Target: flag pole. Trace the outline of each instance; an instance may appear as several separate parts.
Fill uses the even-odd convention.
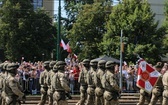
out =
[[[60,29],[61,25],[60,27],[61,21],[60,23],[61,17],[61,0],[59,0],[58,13],[58,27],[57,40],[57,60],[60,60],[60,40],[61,28]]]
[[[120,43],[120,88],[122,92],[122,61],[123,63],[122,58],[123,60],[122,53],[122,42],[123,44],[122,40],[123,34],[123,30],[121,30]]]

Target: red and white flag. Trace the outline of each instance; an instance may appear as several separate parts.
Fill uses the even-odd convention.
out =
[[[70,47],[69,42],[68,42],[66,46],[67,46],[67,52],[71,53],[72,51]]]
[[[151,93],[152,90],[158,80],[158,77],[162,75],[161,74],[147,63],[145,60],[141,59],[139,62],[138,69],[138,76],[136,85],[140,88],[145,90],[146,92]]]
[[[63,40],[62,38],[61,41],[60,46],[63,47],[64,50],[67,50],[67,47],[64,41]]]

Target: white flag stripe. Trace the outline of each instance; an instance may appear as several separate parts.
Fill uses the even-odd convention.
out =
[[[153,87],[149,81],[145,81],[145,90],[146,90],[150,92],[152,91]]]
[[[140,63],[140,67],[144,73],[145,70],[146,72],[146,63],[147,65],[146,61],[141,61]]]
[[[138,75],[137,80],[137,81],[141,79],[141,75]]]
[[[67,50],[67,47],[63,40],[61,38],[61,43],[64,50]]]
[[[154,71],[150,73],[150,77],[158,77],[162,75],[158,72],[158,71]]]

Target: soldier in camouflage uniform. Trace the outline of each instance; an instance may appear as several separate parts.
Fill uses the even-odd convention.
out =
[[[95,105],[104,105],[104,101],[103,97],[104,89],[102,86],[101,81],[103,76],[105,72],[105,65],[106,61],[104,60],[100,60],[98,63],[98,70],[96,74],[95,81],[96,82],[94,82],[96,86],[95,93]]]
[[[47,82],[47,77],[50,69],[49,66],[50,61],[45,61],[44,64],[43,63],[45,69],[40,75],[39,83],[41,86],[40,93],[41,91],[41,99],[38,105],[44,105],[47,99],[47,93],[48,89]]]
[[[161,76],[157,78],[159,79],[158,80],[154,87],[152,91],[152,95],[149,105],[156,105],[157,102],[160,97],[162,103],[162,95],[163,89],[162,76]],[[161,72],[162,67],[161,62],[158,62],[156,66],[155,64],[155,69],[159,72]]]
[[[104,99],[104,105],[119,105],[118,96],[119,98],[120,89],[118,85],[116,77],[114,73],[115,69],[115,67],[116,63],[112,61],[107,61],[105,65],[106,69],[106,71],[102,78],[101,82],[104,89],[105,89],[104,96],[103,95]]]
[[[54,89],[53,100],[54,101],[53,105],[68,105],[68,103],[66,99],[66,93],[69,93],[70,92],[70,88],[68,84],[67,78],[64,72],[65,72],[65,67],[66,63],[63,61],[58,61],[56,64],[58,71],[53,77],[51,83],[52,88]]]
[[[54,73],[53,68],[56,63],[56,61],[51,61],[49,65],[50,69],[49,73],[48,74],[47,79],[48,91],[47,91],[49,99],[49,103],[47,104],[52,105],[53,103],[53,93],[51,87],[51,82],[52,78],[55,74],[55,71]]]
[[[8,62],[4,62],[2,65],[3,73],[2,78],[3,76],[3,81],[2,81],[4,85],[5,81],[5,76],[6,78],[8,73],[7,72],[7,66],[9,63]],[[5,105],[5,101],[6,95],[4,90],[4,86],[3,84],[2,94],[1,92],[2,100],[2,104],[0,105]]]
[[[8,74],[6,78],[5,77],[4,91],[6,95],[5,101],[5,105],[19,105],[21,104],[19,100],[21,100],[23,98],[24,94],[21,90],[20,87],[19,83],[15,78],[16,73],[17,75],[17,69],[19,66],[18,64],[14,63],[9,63],[7,67],[7,70]]]
[[[87,73],[89,70],[89,66],[90,60],[88,59],[84,59],[82,62],[83,66],[81,71],[80,72],[79,76],[78,81],[80,84],[80,99],[77,103],[76,105],[84,105],[85,101],[87,97],[87,80],[86,76],[87,78]]]
[[[99,62],[95,60],[91,60],[90,63],[90,69],[87,74],[87,82],[88,86],[87,91],[87,96],[86,105],[94,105],[95,103],[95,89],[96,87],[94,83],[95,79],[96,72],[97,68],[97,63]]]
[[[162,105],[168,105],[168,65],[165,66],[167,66],[164,74],[163,73],[162,81],[164,88],[163,94],[163,98]]]
[[[4,78],[4,74],[3,65],[5,63],[1,63],[0,66],[1,71],[0,74],[0,105],[2,105],[1,101],[2,103],[2,99],[1,92],[2,94],[3,85],[4,81],[3,83]]]

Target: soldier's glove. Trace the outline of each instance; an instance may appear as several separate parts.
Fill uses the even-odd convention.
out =
[[[18,100],[22,100],[24,95],[25,94],[21,95],[16,99]]]
[[[72,95],[71,97],[70,93],[66,93],[66,97],[67,95],[68,99],[72,99]]]
[[[45,94],[46,92],[44,88],[41,88],[40,90],[41,94]]]

